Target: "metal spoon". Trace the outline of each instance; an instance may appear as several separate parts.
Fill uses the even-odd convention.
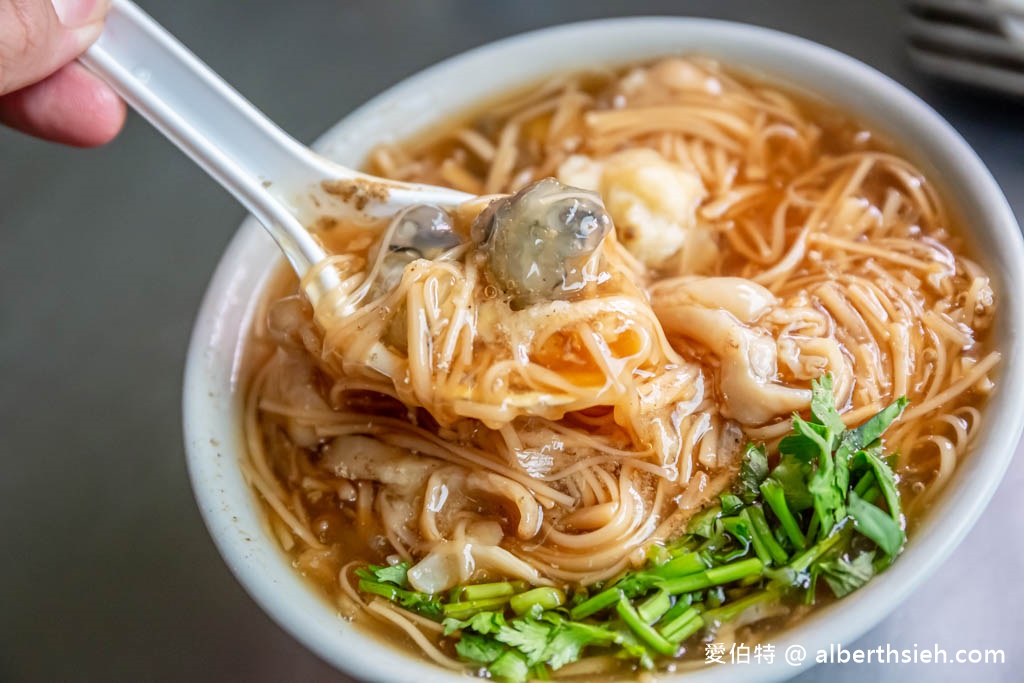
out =
[[[355,171],[321,157],[284,132],[130,0],[113,0],[103,34],[79,60],[106,81],[137,111],[235,197],[264,225],[300,276],[327,256],[319,242],[305,227],[311,217],[304,205],[310,196],[329,195],[328,201],[347,203],[355,212],[387,217],[412,204],[457,205],[474,198],[468,194],[440,187],[386,180]],[[336,275],[326,269],[318,281],[326,289],[337,283]]]

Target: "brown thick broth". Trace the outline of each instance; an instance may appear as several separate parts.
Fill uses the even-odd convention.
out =
[[[398,629],[384,626],[377,620],[365,618],[339,589],[337,577],[343,566],[353,561],[383,563],[391,552],[384,529],[369,509],[358,510],[351,500],[353,483],[334,492],[309,492],[302,484],[305,475],[323,475],[318,467],[319,449],[299,447],[290,440],[284,420],[263,412],[259,427],[276,476],[295,497],[302,497],[310,527],[327,550],[304,549],[301,542],[286,550],[294,566],[347,617],[352,617],[389,642],[418,653],[413,641]],[[490,104],[422,135],[402,146],[410,156],[427,162],[422,173],[400,179],[449,185],[437,172],[445,160],[454,156],[466,159],[469,170],[483,176],[487,171],[450,132],[468,126],[493,141],[502,121],[492,113],[519,96]],[[870,150],[891,153],[898,148],[826,104],[809,97],[797,97],[803,114],[820,127],[823,154]],[[898,473],[903,500],[912,502],[938,470],[936,448],[922,443],[903,457]],[[367,250],[366,229],[326,222],[318,227],[322,239],[335,251]],[[754,643],[804,617],[810,608],[796,606],[787,614],[739,630],[737,642]],[[264,320],[256,320],[256,330],[245,352],[254,368],[280,345],[267,337]],[[297,281],[284,267],[260,296],[267,303],[296,293]],[[392,399],[368,394],[362,397],[367,412],[403,417],[409,409]],[[524,156],[530,158],[530,136],[543,137],[551,114],[541,114],[524,124]],[[725,249],[716,274],[740,275],[747,261],[739,252]],[[953,233],[932,234],[958,254],[969,253],[969,246],[959,237],[963,232],[953,228]],[[583,81],[583,90],[601,101],[609,76],[599,73]],[[957,399],[958,405],[980,408],[986,397],[972,390]],[[911,535],[927,506],[910,506],[907,522]],[[970,353],[981,358],[989,346],[987,330],[982,332]],[[385,176],[389,169],[374,156],[366,170]],[[684,354],[711,366],[705,351],[696,346]],[[509,523],[507,512],[495,508],[486,512]],[[324,377],[315,388],[326,397],[330,385]],[[783,193],[782,178],[768,177],[767,181]],[[703,651],[693,646],[689,659],[703,657]],[[431,421],[425,411],[418,409],[420,421]],[[731,74],[749,84],[761,81]],[[353,486],[373,486],[373,482],[360,482]],[[633,669],[623,664],[621,674]],[[270,530],[277,535],[273,521]]]

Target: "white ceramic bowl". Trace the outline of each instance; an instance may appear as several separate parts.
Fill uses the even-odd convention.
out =
[[[944,188],[950,204],[960,210],[1001,294],[996,342],[1005,357],[996,372],[1000,389],[988,406],[986,423],[972,452],[895,565],[856,594],[816,613],[776,641],[780,656],[774,665],[716,666],[682,676],[687,681],[765,681],[782,679],[799,671],[782,663],[781,653],[788,644],[800,644],[812,652],[831,643],[850,643],[888,614],[917,585],[936,569],[970,529],[993,493],[1015,449],[1022,427],[1022,406],[1012,390],[1024,384],[1024,308],[1010,296],[1024,290],[1024,244],[1011,211],[991,175],[960,135],[927,105],[889,78],[846,56],[803,39],[753,26],[698,19],[643,18],[606,20],[552,28],[504,40],[449,59],[389,89],[337,124],[315,145],[322,154],[356,167],[374,144],[408,137],[478,103],[559,72],[689,52],[711,55],[816,93],[899,141],[921,167]],[[206,524],[227,564],[254,599],[286,630],[335,667],[365,680],[433,682],[467,680],[389,646],[344,620],[295,573],[268,533],[261,508],[240,475],[238,462],[243,453],[239,355],[251,318],[254,300],[279,252],[254,219],[244,222],[221,260],[204,299],[191,340],[184,386],[184,421],[188,461],[193,487]]]

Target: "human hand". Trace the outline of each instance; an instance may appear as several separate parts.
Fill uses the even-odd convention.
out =
[[[75,60],[101,33],[110,0],[0,0],[0,123],[38,137],[70,145],[85,147],[101,145],[115,137],[122,127],[125,116],[125,105],[112,89]]]

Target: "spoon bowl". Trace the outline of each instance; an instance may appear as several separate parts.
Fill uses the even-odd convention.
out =
[[[235,197],[268,230],[300,277],[327,256],[320,242],[305,228],[319,215],[344,212],[379,217],[392,216],[404,207],[419,204],[454,206],[476,198],[468,194],[441,187],[392,181],[371,176],[325,159],[284,132],[168,32],[130,0],[113,0],[102,35],[79,60],[109,84],[137,111]],[[337,276],[328,268],[318,274],[319,287],[329,289],[337,284]],[[317,292],[308,293],[315,301]]]

